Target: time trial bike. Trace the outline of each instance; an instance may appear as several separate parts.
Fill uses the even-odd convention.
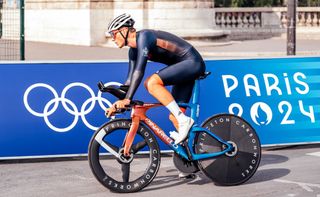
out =
[[[261,157],[261,148],[259,139],[253,127],[241,117],[230,114],[221,114],[212,116],[203,122],[200,127],[198,123],[200,106],[199,102],[200,80],[206,78],[211,72],[207,72],[202,76],[196,80],[191,103],[180,103],[179,106],[190,108],[190,113],[195,122],[189,132],[187,139],[183,142],[177,145],[174,144],[174,140],[166,135],[166,134],[159,126],[146,116],[146,113],[149,109],[163,106],[158,103],[145,103],[141,101],[133,100],[126,110],[131,110],[131,119],[123,119],[117,118],[106,123],[97,130],[93,135],[88,148],[88,158],[91,169],[94,175],[99,182],[111,191],[123,193],[136,192],[142,189],[152,182],[156,175],[160,166],[161,154],[158,143],[155,137],[156,136],[173,150],[174,165],[182,172],[189,173],[194,173],[200,170],[204,174],[217,184],[230,186],[242,184],[253,176],[259,165]],[[105,86],[101,81],[98,85],[101,92],[108,92],[120,99],[124,99],[128,86],[123,86],[118,87],[112,86]],[[124,111],[118,109],[116,113],[121,113]]]

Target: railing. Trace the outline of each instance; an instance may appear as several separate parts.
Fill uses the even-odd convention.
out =
[[[233,29],[242,28],[285,28],[287,25],[287,19],[286,14],[288,8],[283,7],[279,8],[215,8],[215,22],[218,27],[223,28]],[[314,27],[320,27],[320,7],[298,7],[297,10],[297,26]]]
[[[215,10],[215,19],[216,25],[222,28],[236,28],[257,27],[261,27],[261,12],[255,11],[252,9],[244,11],[243,9],[238,10],[236,9],[229,9],[231,10],[226,9],[220,10],[222,9],[219,9]]]
[[[314,27],[320,27],[320,8],[299,8],[298,11],[296,20],[297,26]],[[281,21],[282,27],[286,27],[287,25],[287,19],[286,12],[284,11],[282,12],[281,13]]]

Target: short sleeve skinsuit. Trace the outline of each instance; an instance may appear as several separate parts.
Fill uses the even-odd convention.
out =
[[[138,32],[136,37],[137,47],[129,49],[129,69],[127,79],[124,85],[130,85],[129,89],[125,97],[131,100],[141,81],[144,75],[146,65],[148,60],[165,64],[168,66],[156,72],[163,82],[165,86],[169,85],[173,85],[172,90],[172,94],[176,102],[182,102],[186,103],[189,102],[192,92],[195,80],[205,72],[205,65],[201,56],[194,47],[184,40],[170,33],[162,31],[149,30],[145,29]]]

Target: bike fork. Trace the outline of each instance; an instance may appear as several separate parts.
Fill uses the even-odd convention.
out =
[[[127,134],[123,144],[124,144],[124,155],[126,156],[130,156],[130,150],[136,134],[139,127],[140,120],[139,117],[134,116],[133,118],[132,116],[132,124]]]

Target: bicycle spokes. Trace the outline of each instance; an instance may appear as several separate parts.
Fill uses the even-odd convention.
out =
[[[129,182],[130,168],[130,163],[125,163],[121,164],[122,178],[124,183],[125,182]]]
[[[94,138],[96,142],[100,144],[104,149],[113,155],[117,158],[119,158],[119,148],[116,146],[112,145],[112,144],[107,142],[103,140],[103,138],[106,134],[107,133],[103,130],[101,130],[96,136],[95,138]]]
[[[132,150],[134,154],[141,150],[145,147],[147,146],[147,142],[144,140],[142,141],[141,141],[137,143],[132,145]]]

